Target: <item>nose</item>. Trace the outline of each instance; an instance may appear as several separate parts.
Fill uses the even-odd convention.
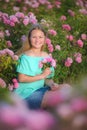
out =
[[[39,37],[35,37],[37,38],[34,40],[39,41]]]

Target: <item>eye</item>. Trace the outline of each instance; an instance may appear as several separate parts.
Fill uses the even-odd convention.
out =
[[[44,38],[44,36],[39,36],[39,38]]]
[[[31,38],[36,38],[36,36],[31,36]]]

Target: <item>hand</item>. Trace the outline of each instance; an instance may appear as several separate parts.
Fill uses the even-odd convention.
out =
[[[52,91],[58,90],[60,87],[57,83],[52,83],[50,86]]]
[[[51,72],[51,71],[49,67],[47,68],[43,71],[42,76],[45,78],[52,73]]]

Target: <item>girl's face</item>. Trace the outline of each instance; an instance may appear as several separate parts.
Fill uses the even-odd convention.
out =
[[[36,29],[32,31],[31,34],[30,39],[31,45],[32,47],[37,49],[41,49],[42,47],[45,43],[45,37],[44,33],[40,30],[38,29]]]

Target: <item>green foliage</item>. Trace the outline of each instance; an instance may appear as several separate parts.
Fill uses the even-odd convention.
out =
[[[0,87],[0,103],[4,101],[4,102],[7,101],[5,102],[10,101],[8,94],[9,96],[9,90],[6,88],[4,88],[4,89]]]
[[[51,36],[53,35],[48,34],[48,36],[51,40],[54,48],[54,50],[52,54],[53,56],[57,61],[57,66],[55,70],[55,76],[54,78],[55,82],[59,83],[66,82],[77,82],[80,76],[86,73],[87,73],[87,68],[86,70],[87,62],[87,39],[83,41],[85,43],[84,44],[83,48],[78,47],[76,43],[77,39],[81,39],[81,34],[84,33],[87,35],[87,15],[84,15],[79,12],[79,7],[76,5],[75,0],[61,0],[61,6],[62,7],[58,8],[54,5],[54,8],[50,9],[47,9],[45,5],[41,5],[37,8],[31,8],[24,4],[24,1],[20,2],[22,3],[20,4],[16,1],[13,0],[7,3],[6,3],[3,1],[1,1],[1,11],[9,14],[10,15],[16,14],[15,13],[15,11],[13,11],[13,6],[20,8],[20,12],[22,12],[26,15],[30,12],[33,12],[37,19],[40,24],[41,22],[41,20],[45,20],[45,22],[44,26],[47,31],[50,29],[52,29],[56,30],[57,34],[56,36]],[[16,24],[16,26],[15,27],[11,27],[6,25],[1,22],[0,23],[0,30],[6,31],[4,30],[9,30],[11,35],[8,37],[5,36],[5,39],[0,41],[0,50],[5,48],[5,41],[6,40],[10,40],[11,41],[13,45],[11,49],[15,52],[20,48],[22,44],[21,40],[21,36],[23,35],[27,35],[30,25],[25,26],[22,24]],[[0,57],[3,64],[2,66],[0,63],[0,69],[2,73],[1,72],[0,77],[4,78],[9,81],[15,74],[13,72],[14,64],[10,57]],[[76,63],[73,56],[76,52],[80,52],[82,55],[82,62],[80,63]],[[73,62],[71,66],[70,67],[66,67],[64,64],[65,61],[67,57],[71,57],[73,60]],[[62,29],[62,25],[64,24],[68,24],[72,27],[71,31],[66,31]],[[68,35],[72,35],[74,36],[74,40],[72,41],[67,40],[66,37]],[[70,9],[75,12],[75,16],[70,16],[70,14],[68,12],[69,8]],[[61,22],[60,17],[63,15],[65,15],[67,19],[64,21],[63,19]],[[60,45],[61,49],[60,51],[55,49],[56,44],[57,45]],[[50,3],[51,1],[53,5],[55,1],[50,0]],[[23,7],[26,7],[26,9],[27,10],[23,11]],[[12,69],[12,75],[11,73],[10,69],[11,71]],[[1,69],[2,67],[2,71]],[[9,80],[8,79],[9,76]]]
[[[0,78],[4,79],[7,85],[10,83],[12,83],[12,79],[17,76],[16,72],[15,68],[16,70],[17,61],[13,60],[11,56],[7,55],[4,55],[0,56]]]

